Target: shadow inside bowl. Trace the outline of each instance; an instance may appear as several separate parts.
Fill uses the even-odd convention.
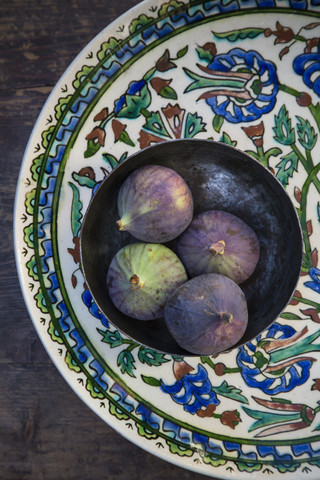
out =
[[[87,210],[82,226],[80,244],[82,269],[89,289],[99,308],[113,325],[128,336],[142,344],[169,354],[186,354],[171,336],[163,319],[148,321],[135,320],[119,312],[110,300],[106,286],[106,275],[112,258],[120,248],[137,240],[127,232],[119,231],[115,222],[119,219],[117,208],[117,195],[122,182],[131,172],[142,165],[155,164],[171,168],[178,172],[188,184],[194,199],[194,214],[214,209],[227,211],[239,217],[255,231],[259,239],[261,250],[259,261],[253,274],[247,281],[240,285],[247,299],[249,316],[248,327],[238,346],[252,339],[265,329],[279,316],[290,300],[299,277],[302,259],[302,240],[300,224],[293,204],[282,186],[274,176],[257,161],[250,156],[228,145],[206,140],[177,140],[162,143],[145,149],[130,157],[122,163],[104,180],[94,196]],[[175,251],[175,239],[165,245]]]

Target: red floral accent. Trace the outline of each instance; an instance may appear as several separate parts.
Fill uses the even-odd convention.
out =
[[[80,238],[78,237],[74,237],[73,240],[73,242],[75,246],[73,249],[69,248],[68,249],[68,253],[72,256],[75,263],[78,264],[80,263]]]
[[[94,120],[95,121],[102,121],[106,119],[108,115],[109,111],[108,113],[108,108],[103,108],[99,113],[95,115]]]
[[[121,133],[125,130],[126,126],[118,120],[116,119],[115,118],[112,122],[112,128],[114,133],[115,139],[115,141],[118,141],[120,139]]]
[[[85,138],[87,139],[85,140],[98,140],[96,141],[100,144],[98,145],[104,146],[105,140],[105,131],[99,127],[95,127]]]
[[[235,428],[241,421],[239,413],[237,410],[232,410],[234,411],[226,411],[221,415],[220,420],[222,424],[227,426],[233,429],[235,429]]]
[[[197,413],[198,416],[202,418],[208,417],[212,417],[213,414],[216,409],[216,406],[212,404],[211,404],[206,407],[206,408],[198,410]]]
[[[297,290],[295,291],[293,296],[298,298],[302,298],[302,294]],[[291,305],[297,305],[299,304],[299,300],[291,299],[289,303]]]
[[[312,98],[311,97],[308,93],[304,92],[302,92],[297,99],[297,102],[299,106],[305,107],[309,106],[312,102]]]
[[[152,88],[157,92],[155,93],[160,94],[163,89],[164,88],[168,86],[169,86],[172,81],[173,80],[166,80],[159,77],[155,77],[150,81]]]
[[[168,122],[173,133],[176,139],[177,138],[181,138],[182,132],[182,126],[184,117],[186,112],[185,110],[180,108],[178,104],[174,106],[173,106],[169,104],[167,107],[162,109],[162,111]]]
[[[156,63],[156,67],[158,71],[163,72],[167,71],[173,68],[176,68],[176,65],[172,62],[170,60],[170,55],[168,49],[166,49],[166,50],[162,56],[160,57]]]
[[[264,124],[265,123],[261,122],[257,125],[253,125],[248,127],[242,127],[243,130],[250,139],[252,140],[256,147],[260,147],[263,145],[264,125]]]
[[[217,376],[223,376],[225,372],[226,366],[222,363],[217,363],[214,368],[214,370]]]
[[[179,361],[175,361],[173,365],[173,372],[175,377],[178,381],[182,379],[184,376],[184,375],[188,374],[195,369],[192,367],[184,361],[178,362]]]
[[[90,178],[91,180],[95,180],[95,173],[92,167],[82,167],[78,173],[79,176],[86,177]]]
[[[308,308],[310,309],[301,310],[301,313],[310,317],[311,317],[312,321],[316,323],[320,323],[320,320],[319,315],[316,309],[314,308]]]
[[[166,140],[156,135],[150,133],[144,130],[140,130],[140,135],[138,139],[140,146],[140,148],[145,148],[149,146],[154,143],[160,143]]]
[[[320,378],[316,378],[315,380],[314,378],[314,382],[312,386],[311,390],[315,390],[320,391]]]

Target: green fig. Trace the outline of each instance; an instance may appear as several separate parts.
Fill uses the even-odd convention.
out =
[[[114,305],[123,313],[133,318],[140,320],[150,320],[162,317],[165,304],[168,298],[176,288],[187,281],[187,275],[184,267],[179,259],[173,251],[163,245],[159,244],[137,242],[126,246],[119,250],[113,258],[109,267],[107,275],[107,287],[110,298]]]

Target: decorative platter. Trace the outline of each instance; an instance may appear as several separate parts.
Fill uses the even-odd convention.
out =
[[[320,0],[173,0],[166,2],[145,0],[100,33],[75,59],[52,92],[39,117],[27,146],[18,184],[15,211],[15,249],[22,290],[35,327],[52,360],[67,381],[84,402],[115,430],[146,450],[181,467],[219,478],[300,478],[319,479],[320,473],[320,339],[320,269],[318,255],[320,240],[320,102]],[[79,237],[83,218],[90,201],[105,176],[129,155],[156,143],[179,138],[210,139],[232,145],[256,158],[273,173],[286,189],[298,213],[304,241],[303,265],[296,289],[289,304],[273,324],[247,344],[215,357],[180,356],[164,354],[135,342],[116,329],[99,311],[85,283],[80,266]]]

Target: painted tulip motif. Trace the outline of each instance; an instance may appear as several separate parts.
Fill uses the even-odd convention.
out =
[[[312,424],[314,419],[320,409],[320,405],[314,409],[305,404],[299,403],[293,403],[287,400],[278,400],[274,398],[267,400],[255,397],[252,398],[260,405],[268,409],[268,411],[254,410],[244,406],[243,408],[248,415],[256,420],[251,426],[249,430],[250,431],[261,429],[255,436],[256,438],[260,438],[287,433],[307,428]]]
[[[256,51],[245,51],[236,47],[225,54],[216,55],[211,63],[207,66],[197,65],[200,70],[206,75],[204,76],[185,68],[185,72],[193,81],[184,92],[189,92],[200,89],[205,90],[198,99],[204,99],[216,114],[224,118],[231,123],[248,122],[256,120],[273,109],[279,88],[278,79],[275,66],[272,62],[266,60]]]
[[[259,388],[265,393],[273,395],[283,392],[289,392],[297,386],[303,384],[308,380],[311,366],[316,359],[307,353],[320,351],[320,345],[312,343],[320,336],[320,330],[307,336],[308,328],[304,327],[300,332],[296,332],[291,326],[275,323],[269,329],[252,341],[240,347],[237,362],[244,380],[251,387]]]

